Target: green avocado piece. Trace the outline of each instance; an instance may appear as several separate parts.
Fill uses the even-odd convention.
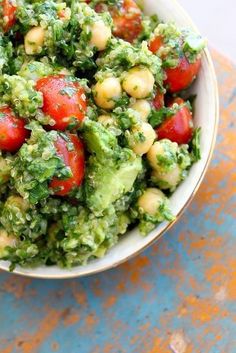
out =
[[[96,158],[102,162],[106,160],[108,162],[110,157],[114,159],[118,151],[118,145],[116,137],[98,122],[87,120],[84,124],[83,138],[86,143],[86,147],[88,148],[89,152],[96,156]]]
[[[132,160],[124,162],[117,167],[111,167],[111,165],[103,165],[94,160],[96,159],[91,156],[90,162],[91,167],[88,168],[88,175],[85,188],[86,192],[86,196],[87,204],[90,210],[96,214],[100,214],[106,209],[114,202],[118,199],[123,195],[131,190],[136,179],[139,173],[142,169],[142,163],[140,157],[136,157]]]

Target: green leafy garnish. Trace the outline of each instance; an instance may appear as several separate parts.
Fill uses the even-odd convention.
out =
[[[191,155],[192,161],[195,162],[199,161],[201,158],[201,149],[200,144],[201,132],[201,128],[199,127],[195,129],[194,130],[192,139],[190,143]]]

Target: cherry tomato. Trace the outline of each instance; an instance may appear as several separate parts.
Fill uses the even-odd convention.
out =
[[[142,22],[141,11],[137,4],[132,0],[124,0],[121,9],[115,8],[111,8],[110,12],[113,19],[114,27],[113,34],[118,37],[123,39],[131,43],[138,37],[142,30]]]
[[[39,79],[36,84],[36,90],[40,91],[43,95],[43,112],[51,117],[55,122],[54,126],[50,126],[51,129],[62,130],[62,131],[71,126],[78,126],[79,124],[84,118],[87,106],[86,102],[86,98],[84,90],[79,83],[70,81],[67,76],[63,75],[55,75]]]
[[[11,108],[7,107],[1,107],[0,110],[0,150],[11,152],[15,152],[21,147],[28,135],[28,131],[25,127],[25,122],[23,119],[17,118]]]
[[[153,52],[151,53],[155,53],[153,54],[157,53],[157,52],[160,48],[161,47],[164,45],[163,38],[160,36],[158,36],[152,40],[149,44],[149,50]]]
[[[60,196],[66,196],[74,187],[82,185],[81,184],[84,176],[85,164],[84,149],[83,144],[76,134],[67,134],[75,149],[71,150],[68,150],[68,141],[64,140],[62,137],[58,137],[57,141],[55,143],[56,148],[59,156],[63,159],[64,163],[70,168],[73,176],[65,180],[54,178],[53,179],[50,184],[50,187],[55,190],[54,194]]]
[[[63,20],[61,21],[66,21],[70,20],[71,16],[71,12],[69,8],[64,8],[66,9],[62,9],[58,11],[58,15],[59,19]]]
[[[157,92],[152,102],[153,105],[156,110],[159,110],[164,107],[164,94],[158,91]]]
[[[190,63],[186,57],[183,52],[180,54],[179,61],[178,65],[174,68],[165,68],[166,79],[164,82],[169,92],[175,93],[182,90],[187,88],[193,81],[197,75],[199,71],[201,64],[201,59],[197,59],[194,63]],[[149,50],[155,54],[161,47],[165,45],[162,36],[158,36],[152,40],[149,44]],[[163,61],[166,58],[162,56]]]
[[[62,20],[66,19],[66,14],[64,9],[63,9],[58,12],[58,17]]]
[[[177,113],[166,120],[156,129],[158,140],[164,139],[168,139],[179,144],[187,144],[191,140],[193,132],[193,124],[192,115],[188,107],[184,105],[185,101],[180,98],[175,98],[170,105],[171,108],[176,103],[181,106]]]
[[[199,71],[201,64],[201,59],[199,59],[195,62],[193,63],[189,63],[188,59],[184,56],[180,58],[178,66],[175,68],[167,68],[165,71],[167,77],[165,81],[165,84],[171,93],[175,93],[182,90],[187,88],[193,81],[197,75]]]
[[[2,3],[2,11],[3,23],[2,28],[3,26],[3,31],[6,32],[15,24],[16,20],[16,6],[13,5],[11,0],[3,0]]]

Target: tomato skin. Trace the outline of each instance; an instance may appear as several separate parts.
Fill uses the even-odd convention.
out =
[[[167,87],[169,92],[174,93],[175,93],[187,88],[193,81],[197,75],[200,69],[201,63],[201,59],[199,59],[195,62],[193,63],[189,63],[188,59],[184,56],[180,58],[178,66],[175,68],[167,68],[165,71],[167,77],[165,81],[164,82]]]
[[[158,140],[164,139],[168,139],[179,144],[187,144],[191,140],[193,132],[193,124],[192,115],[189,109],[186,105],[182,105],[185,103],[181,98],[175,98],[170,105],[171,108],[176,103],[182,106],[178,112],[163,122],[156,130]]]
[[[17,8],[12,4],[11,0],[3,0],[2,3],[2,9],[3,19],[5,16],[6,20],[4,22],[3,27],[3,31],[6,32],[15,24],[16,20],[16,10]]]
[[[190,63],[182,51],[177,67],[173,68],[165,68],[166,79],[164,82],[169,92],[174,93],[178,92],[189,87],[192,82],[197,75],[200,69],[201,63],[201,58],[197,59],[194,63]],[[160,48],[160,47],[165,46],[163,38],[160,36],[155,37],[149,44],[149,50],[156,54]],[[166,57],[162,57],[163,61]]]
[[[77,135],[68,133],[67,135],[74,146],[74,150],[70,151],[67,149],[67,143],[62,137],[58,137],[57,141],[55,142],[55,146],[57,150],[59,156],[63,159],[65,164],[70,167],[72,172],[73,176],[65,180],[54,178],[53,179],[50,184],[50,188],[57,190],[59,187],[60,190],[54,192],[54,195],[61,196],[66,196],[75,186],[80,186],[84,178],[85,164],[84,148],[83,144]]]
[[[157,91],[155,96],[152,102],[153,105],[156,110],[159,110],[164,107],[164,94],[158,91]]]
[[[140,9],[134,0],[123,0],[122,7],[108,6],[104,3],[98,3],[95,7],[95,11],[99,13],[109,11],[111,16],[113,20],[114,26],[113,33],[114,35],[131,43],[138,37],[142,30],[142,13]]]
[[[138,37],[142,30],[142,22],[141,10],[133,0],[124,0],[121,9],[111,8],[110,12],[113,19],[114,27],[113,34],[118,37],[123,39],[131,43]]]
[[[62,11],[61,9],[58,13],[58,15],[59,19],[64,20],[66,17],[64,8]]]
[[[36,84],[36,90],[40,91],[43,95],[43,112],[51,117],[55,121],[55,125],[48,127],[54,130],[60,130],[62,131],[69,127],[70,124],[75,124],[76,125],[84,119],[87,106],[85,93],[83,88],[76,82],[69,81],[65,75],[59,74],[61,75],[54,75],[48,76],[44,78],[39,79]]]
[[[154,38],[149,44],[149,46],[148,46],[150,51],[155,54],[164,44],[163,38],[160,36],[158,36]]]
[[[0,150],[11,152],[16,152],[22,145],[25,141],[29,134],[29,131],[25,127],[25,122],[23,119],[17,118],[11,108],[7,107],[2,107],[0,110]]]

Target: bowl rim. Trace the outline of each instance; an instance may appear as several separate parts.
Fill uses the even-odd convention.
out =
[[[70,279],[94,275],[116,267],[140,254],[156,242],[161,239],[164,234],[173,227],[173,226],[179,219],[191,202],[196,194],[202,182],[212,158],[214,149],[216,142],[217,133],[218,129],[219,117],[219,101],[218,86],[214,67],[210,52],[208,48],[205,48],[203,54],[207,62],[209,70],[213,84],[214,90],[214,128],[213,135],[208,156],[200,176],[190,196],[184,205],[179,211],[176,215],[175,220],[171,222],[159,233],[144,246],[138,250],[127,256],[110,264],[105,265],[98,269],[94,268],[86,271],[87,272],[76,274],[77,273],[65,274],[49,274],[45,273],[44,275],[40,274],[34,273],[34,269],[31,270],[30,268],[28,272],[23,272],[20,268],[13,271],[12,274],[27,277],[38,279]],[[199,33],[198,29],[191,18],[182,6],[178,2],[177,0],[172,0],[179,9],[185,16],[188,20],[194,30]],[[0,270],[8,273],[12,273],[6,268],[2,267],[0,262]]]

